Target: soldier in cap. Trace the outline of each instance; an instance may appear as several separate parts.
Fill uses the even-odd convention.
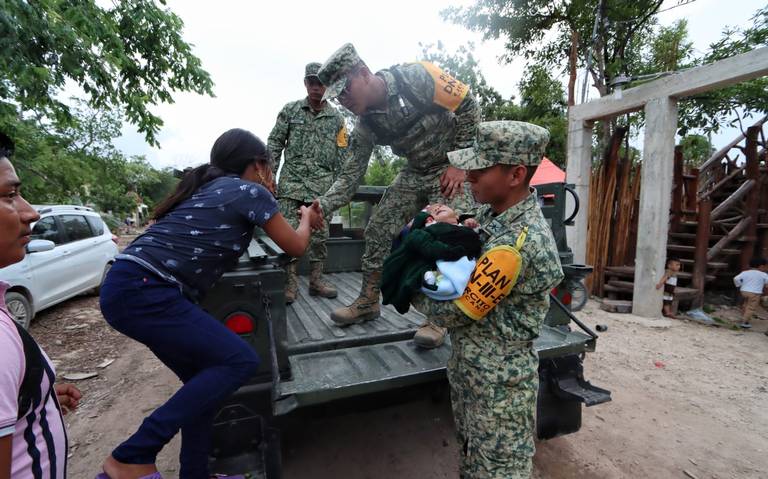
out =
[[[479,107],[468,87],[431,63],[423,62],[398,65],[372,73],[351,44],[345,44],[324,63],[318,74],[322,82],[327,86],[325,98],[338,98],[339,102],[358,117],[351,139],[352,156],[344,166],[334,185],[319,200],[324,211],[333,211],[349,201],[363,177],[374,145],[389,145],[394,153],[407,159],[407,163],[386,192],[365,231],[365,251],[362,259],[363,281],[359,297],[349,306],[332,311],[331,319],[340,326],[377,318],[379,314],[379,285],[383,262],[391,247],[391,241],[404,224],[428,203],[447,203],[460,213],[470,213],[473,203],[464,189],[465,172],[450,166],[446,153],[471,146],[479,120]],[[446,331],[427,322],[414,336],[415,343],[425,347],[437,347],[443,343]]]
[[[317,76],[321,64],[315,62],[306,64],[304,82],[308,97],[285,104],[280,112],[268,139],[268,146],[274,160],[274,172],[277,176],[281,153],[285,153],[277,191],[278,203],[282,214],[294,229],[298,226],[299,219],[297,212],[302,205],[310,205],[313,199],[324,194],[334,182],[347,151],[348,137],[344,119],[340,111],[324,99],[325,88]],[[322,278],[324,263],[327,257],[327,242],[330,218],[326,216],[323,228],[313,232],[308,250],[310,269],[309,294],[330,298],[337,297],[337,289]],[[288,264],[285,294],[287,303],[292,303],[296,299],[298,285],[296,273],[298,259],[294,259]],[[333,210],[323,210],[329,215]]]
[[[465,170],[476,202],[483,204],[476,219],[481,226],[480,234],[484,243],[483,252],[463,296],[452,302],[436,302],[420,294],[411,302],[418,310],[433,317],[434,321],[450,330],[453,351],[447,366],[454,416],[461,452],[461,477],[477,479],[496,478],[530,478],[532,468],[534,423],[538,385],[538,357],[533,345],[549,307],[549,291],[564,279],[558,252],[551,230],[540,209],[535,191],[528,184],[542,158],[550,134],[544,129],[528,123],[512,121],[495,121],[480,123],[475,147],[449,153],[450,164]]]

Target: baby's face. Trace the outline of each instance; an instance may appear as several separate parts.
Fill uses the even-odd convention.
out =
[[[456,212],[448,206],[440,204],[427,205],[427,212],[433,217],[436,222],[443,223],[447,223],[457,225],[458,223],[458,216]]]

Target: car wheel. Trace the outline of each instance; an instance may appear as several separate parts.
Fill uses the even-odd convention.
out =
[[[103,285],[109,271],[112,265],[112,263],[107,263],[104,269],[99,286],[98,286],[92,290],[92,291],[95,296],[99,296],[102,285]]]
[[[15,292],[8,292],[5,296],[5,300],[7,308],[10,313],[12,318],[23,327],[27,330],[33,317],[33,311],[29,300],[22,294]]]

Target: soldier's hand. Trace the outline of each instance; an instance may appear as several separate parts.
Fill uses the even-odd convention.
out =
[[[302,206],[299,211],[302,217],[308,216],[310,225],[313,230],[318,230],[323,228],[324,221],[323,218],[322,211],[316,199],[310,207]]]
[[[440,181],[441,193],[445,198],[449,199],[453,198],[462,191],[463,185],[465,178],[465,171],[456,168],[450,165],[442,175],[441,174]]]

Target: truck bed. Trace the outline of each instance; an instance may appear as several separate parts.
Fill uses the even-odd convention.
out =
[[[299,289],[296,302],[287,307],[287,348],[290,355],[330,350],[349,347],[411,339],[415,331],[424,321],[424,316],[412,309],[404,315],[400,315],[391,305],[382,306],[380,319],[342,328],[335,325],[329,317],[334,309],[350,304],[358,295],[362,279],[361,272],[325,274],[325,279],[338,289],[338,297],[333,299],[322,298],[308,295],[308,276],[299,276]]]

